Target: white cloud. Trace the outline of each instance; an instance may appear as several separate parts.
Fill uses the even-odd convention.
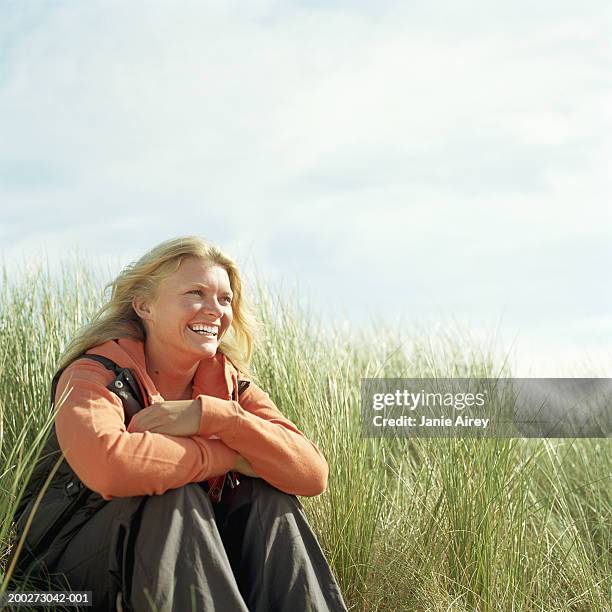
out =
[[[590,291],[599,295],[600,317],[611,290],[598,288],[596,273],[585,284],[573,246],[611,239],[610,174],[611,143],[610,10],[606,4],[577,7],[576,3],[492,5],[488,3],[421,8],[402,3],[338,3],[316,6],[301,3],[181,3],[180,9],[161,3],[65,3],[43,8],[26,2],[13,6],[0,27],[7,51],[0,65],[0,183],[2,255],[11,259],[44,247],[60,255],[70,244],[126,262],[170,235],[201,232],[244,259],[253,258],[272,279],[295,275],[324,301],[329,295],[357,319],[380,310],[379,295],[389,296],[385,314],[418,317],[434,306],[463,318],[496,318],[507,308],[510,329],[529,324],[529,310],[516,296],[523,286],[536,294],[553,321],[583,318]],[[566,282],[580,285],[583,296],[569,305],[560,300],[562,285],[552,282],[549,301],[538,295],[537,252],[560,254],[559,268],[572,270]],[[601,272],[612,258],[601,248]],[[554,279],[556,273],[550,265],[539,270]],[[542,315],[534,306],[531,330]],[[357,290],[364,274],[370,290]]]

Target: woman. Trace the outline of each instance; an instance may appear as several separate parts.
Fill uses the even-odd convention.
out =
[[[62,355],[56,398],[55,432],[66,461],[84,485],[108,501],[80,526],[68,525],[55,539],[66,543],[60,555],[46,560],[50,574],[64,575],[72,590],[93,591],[93,610],[177,611],[202,610],[255,611],[346,610],[336,582],[295,495],[316,496],[327,488],[328,464],[315,445],[281,414],[268,395],[255,384],[248,368],[253,344],[253,322],[245,307],[238,266],[220,250],[193,236],[166,241],[124,270],[112,284],[112,297]],[[124,427],[124,407],[120,397],[108,389],[114,374],[95,360],[81,358],[84,353],[104,356],[135,374],[146,405]]]

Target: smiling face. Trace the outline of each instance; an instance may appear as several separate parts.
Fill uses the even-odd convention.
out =
[[[179,358],[193,358],[197,361],[215,356],[219,342],[231,324],[233,316],[231,303],[232,292],[227,271],[219,265],[194,257],[189,257],[184,259],[176,272],[159,283],[155,300],[148,302],[135,298],[133,302],[134,309],[143,320],[147,330],[146,342],[162,348],[167,355]]]

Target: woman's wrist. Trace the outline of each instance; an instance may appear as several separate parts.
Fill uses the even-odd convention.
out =
[[[234,465],[233,470],[245,475],[255,477],[260,477],[254,470],[250,463],[242,455],[238,454]]]

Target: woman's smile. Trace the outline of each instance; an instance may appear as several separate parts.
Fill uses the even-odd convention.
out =
[[[217,332],[213,333],[205,331],[197,331],[190,326],[188,326],[188,329],[194,334],[200,337],[199,339],[201,340],[203,339],[216,341],[217,339]]]
[[[190,330],[199,335],[216,338],[218,333],[219,326],[211,324],[203,323],[195,323],[188,326]]]

